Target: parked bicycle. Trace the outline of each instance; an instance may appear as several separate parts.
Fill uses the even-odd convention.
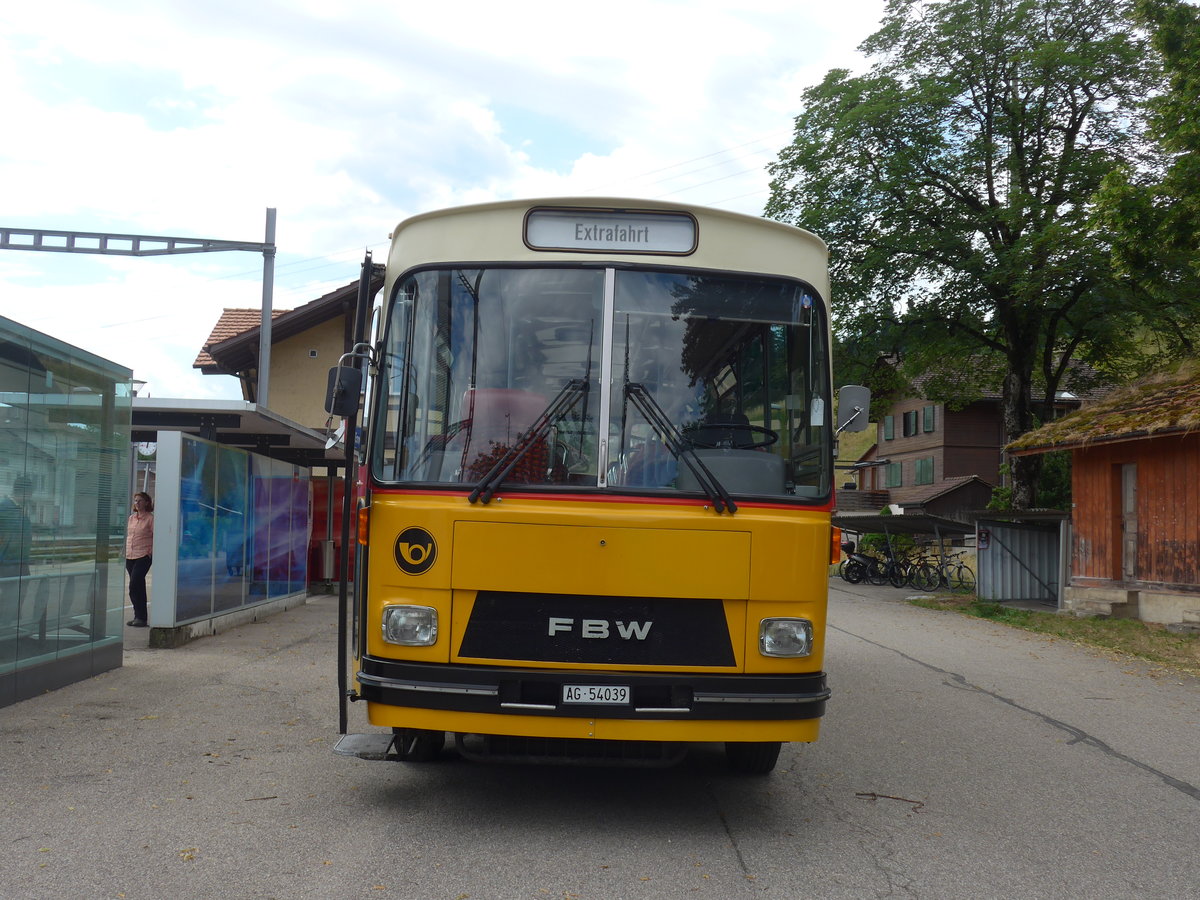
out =
[[[940,585],[952,591],[962,593],[973,593],[976,587],[976,579],[974,571],[961,559],[965,552],[960,552],[948,555],[942,562],[938,568]]]
[[[965,551],[958,552],[939,556],[933,556],[927,553],[920,555],[911,563],[909,582],[914,588],[927,592],[942,590],[959,593],[973,593],[976,586],[975,572],[962,560]]]
[[[976,586],[975,572],[963,561],[964,551],[937,556],[926,553],[920,553],[910,558],[896,555],[886,550],[883,558],[858,552],[854,542],[846,541],[840,545],[848,557],[839,564],[838,575],[851,584],[866,582],[878,586],[889,584],[897,588],[911,587],[924,592],[947,591],[959,593],[973,593]]]
[[[908,584],[910,564],[906,558],[894,555],[888,550],[883,558],[856,552],[856,543],[847,541],[841,544],[842,549],[849,557],[839,565],[838,574],[849,583],[857,584],[864,581],[877,586],[888,584],[901,589]]]
[[[941,580],[937,560],[925,554],[920,554],[909,562],[909,583],[913,588],[926,592],[933,592],[939,587]]]
[[[904,588],[909,582],[909,563],[906,558],[895,556],[890,549],[885,551],[885,557],[878,561],[870,583],[880,585],[887,583],[896,588]]]

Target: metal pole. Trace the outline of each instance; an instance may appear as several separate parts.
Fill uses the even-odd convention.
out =
[[[349,684],[349,640],[353,636],[348,617],[350,609],[349,586],[349,563],[353,547],[356,566],[355,577],[355,603],[361,602],[366,588],[362,578],[365,571],[360,552],[351,541],[356,540],[357,532],[356,498],[357,486],[359,393],[355,393],[350,415],[346,417],[346,431],[344,436],[345,460],[343,488],[342,541],[340,565],[338,616],[338,650],[339,734],[347,734],[348,714],[347,706],[351,692]],[[362,266],[357,300],[352,348],[364,342],[371,301],[370,285],[373,271],[372,254],[367,250]],[[364,360],[359,356],[353,359],[353,364],[361,370]]]
[[[264,408],[268,406],[269,373],[272,338],[271,334],[273,291],[273,278],[275,250],[276,208],[267,208],[263,254],[262,316],[260,334],[258,384],[256,402],[259,407]]]

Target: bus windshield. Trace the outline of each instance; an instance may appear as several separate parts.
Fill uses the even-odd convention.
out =
[[[819,500],[828,497],[831,477],[827,329],[823,305],[811,287],[786,279],[653,269],[497,267],[423,270],[403,278],[394,291],[384,339],[372,448],[373,474],[379,482],[474,487],[490,482],[543,490],[605,489],[639,494],[707,491],[705,471],[732,495]]]

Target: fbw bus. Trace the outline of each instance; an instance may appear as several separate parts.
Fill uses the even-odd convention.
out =
[[[760,773],[773,769],[782,743],[814,741],[829,693],[823,668],[828,567],[838,543],[831,527],[835,431],[832,415],[827,247],[804,230],[750,216],[677,204],[575,198],[476,205],[418,215],[401,223],[392,234],[382,298],[370,337],[331,374],[328,410],[354,419],[363,382],[358,499],[356,579],[351,603],[343,590],[341,753],[368,758],[429,759],[441,752],[449,733],[467,758],[666,764],[697,742],[723,742],[732,769]],[[364,701],[374,734],[346,734],[346,699]],[[855,431],[866,425],[865,398],[840,403]]]

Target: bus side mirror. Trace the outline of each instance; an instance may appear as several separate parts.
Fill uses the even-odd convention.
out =
[[[349,366],[338,366],[329,370],[325,409],[330,415],[346,418],[354,414],[362,387],[362,374],[360,370]]]
[[[854,385],[846,385],[840,388],[838,395],[838,416],[836,434],[846,431],[853,433],[864,431],[867,427],[870,413],[870,390],[864,386]]]

